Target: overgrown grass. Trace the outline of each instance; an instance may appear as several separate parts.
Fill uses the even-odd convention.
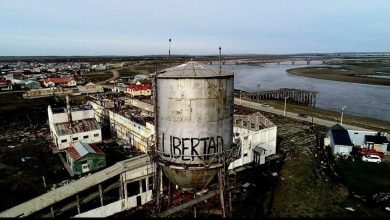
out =
[[[341,160],[337,161],[337,165],[343,177],[345,184],[353,191],[361,195],[365,195],[369,196],[376,193],[383,192],[390,192],[390,163],[383,163],[379,164],[373,163],[367,163],[360,161],[355,161],[355,162],[347,160]]]
[[[92,82],[97,82],[104,81],[109,79],[114,76],[113,75],[111,72],[106,72],[102,74],[91,74],[85,75],[86,78]]]

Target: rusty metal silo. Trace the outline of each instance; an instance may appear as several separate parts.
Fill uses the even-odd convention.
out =
[[[185,190],[198,189],[206,186],[224,164],[224,153],[232,151],[233,129],[234,73],[222,72],[211,66],[191,61],[181,65],[167,69],[159,74],[156,79],[157,104],[156,109],[156,125],[158,141],[157,148],[159,164],[163,166],[163,171],[169,180]]]

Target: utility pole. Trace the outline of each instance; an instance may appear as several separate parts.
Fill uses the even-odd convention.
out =
[[[284,98],[284,102],[285,100],[284,105],[284,116],[286,116],[286,101],[289,97],[288,96]]]
[[[169,38],[169,51],[168,60],[170,60],[171,48],[171,38]]]
[[[242,93],[241,95],[242,91],[240,89],[240,106],[242,103]]]
[[[349,106],[346,106],[342,107],[341,115],[340,124],[341,125],[342,125],[343,117],[343,113],[344,109],[348,107]]]
[[[222,63],[221,56],[221,45],[219,48],[219,73],[221,74]]]

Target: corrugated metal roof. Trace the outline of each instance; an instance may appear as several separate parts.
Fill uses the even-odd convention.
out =
[[[96,130],[100,130],[100,126],[96,120],[96,119],[91,118],[93,119],[86,119],[77,121],[73,121],[72,128],[69,128],[69,124],[68,122],[60,123],[55,124],[54,126],[56,130],[58,135],[61,136],[70,134],[74,134],[84,132]]]
[[[59,84],[68,83],[70,81],[74,80],[74,78],[70,76],[71,77],[61,77],[63,78],[58,77],[54,78],[50,78],[44,79],[45,84],[46,83],[51,82],[49,81],[56,83],[54,84]]]
[[[233,73],[224,71],[219,72],[219,68],[209,65],[193,61],[189,61],[189,62],[173,67],[163,70],[158,76],[158,78],[201,78],[220,77],[233,76]]]
[[[78,160],[76,159],[80,158],[80,155],[74,147],[69,147],[64,150],[68,153],[67,154],[74,160]]]
[[[88,143],[80,142],[76,142],[74,145],[74,146],[67,148],[66,151],[73,160],[76,160],[88,154],[88,153],[99,154],[104,154],[102,150],[100,148],[93,144],[89,145]]]

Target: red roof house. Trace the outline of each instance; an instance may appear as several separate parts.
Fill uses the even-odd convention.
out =
[[[43,80],[43,83],[45,87],[61,86],[66,87],[76,86],[77,84],[73,77],[60,77],[56,78],[48,78]]]
[[[6,80],[4,77],[0,77],[0,90],[12,90],[12,82],[10,80]]]
[[[135,84],[130,84],[127,88],[126,93],[133,97],[138,96],[151,96],[152,94],[152,84],[148,83],[144,83],[142,84],[138,82]]]

